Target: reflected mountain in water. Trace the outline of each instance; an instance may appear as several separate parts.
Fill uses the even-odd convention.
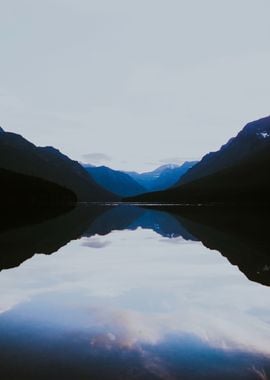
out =
[[[80,238],[87,229],[102,212],[103,209],[99,207],[91,207],[91,212],[88,207],[77,206],[69,212],[53,215],[50,218],[39,220],[30,224],[27,217],[25,221],[21,220],[19,226],[17,226],[16,210],[12,210],[14,225],[12,226],[9,219],[7,227],[4,223],[6,219],[2,219],[0,226],[0,269],[6,269],[18,266],[24,261],[30,258],[36,253],[51,254],[57,251],[72,240]]]
[[[223,207],[191,207],[189,208],[182,208],[173,210],[174,215],[178,218],[180,217],[181,222],[185,228],[208,248],[219,251],[224,256],[234,265],[238,266],[241,272],[245,274],[248,279],[268,286],[270,285],[270,254],[269,223],[269,211],[267,208],[263,209],[253,208],[239,208],[235,209]]]
[[[84,233],[84,236],[90,237],[96,234],[101,235],[106,235],[115,230],[135,230],[138,228],[149,229],[154,231],[163,237],[173,238],[176,237],[182,237],[187,240],[198,240],[193,237],[177,218],[174,214],[166,211],[155,209],[149,209],[140,207],[125,205],[121,205],[121,206],[109,208],[106,212],[102,212]]]
[[[165,207],[161,208],[153,207],[144,208],[129,205],[111,206],[92,206],[80,204],[70,211],[62,214],[56,213],[49,219],[48,214],[45,220],[36,220],[30,221],[26,218],[25,223],[21,220],[20,225],[11,223],[10,217],[6,226],[4,217],[0,224],[0,269],[7,269],[17,266],[37,253],[50,254],[57,251],[71,241],[85,237],[90,238],[96,235],[105,236],[116,230],[136,230],[137,228],[150,229],[162,236],[171,239],[180,237],[185,240],[200,241],[208,248],[218,251],[241,270],[250,280],[270,286],[270,260],[268,230],[268,221],[267,210],[234,209],[211,207]],[[14,209],[11,214],[16,222]]]
[[[26,214],[25,224],[22,219],[19,225],[17,225],[16,210],[12,210],[14,223],[13,227],[10,218],[6,226],[4,223],[7,219],[3,217],[0,226],[0,269],[6,269],[18,266],[24,261],[30,258],[36,253],[51,254],[57,251],[72,240],[99,235],[103,236],[108,234],[115,230],[124,230],[129,229],[134,230],[139,227],[153,229],[161,235],[167,237],[180,236],[184,235],[187,238],[191,238],[174,216],[162,211],[154,211],[132,206],[121,206],[117,207],[101,206],[89,206],[81,204],[77,206],[69,212],[59,215],[55,214],[49,219],[33,220],[31,225]]]

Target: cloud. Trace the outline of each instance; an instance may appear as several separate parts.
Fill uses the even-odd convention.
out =
[[[174,157],[169,157],[161,159],[157,161],[146,161],[145,160],[144,165],[149,166],[159,167],[160,165],[169,164],[175,164],[180,165],[187,161],[198,161],[202,158],[200,157],[188,156],[184,156],[178,157],[180,156],[176,156]]]
[[[102,163],[111,161],[112,159],[111,157],[103,153],[87,153],[89,154],[85,154],[81,156],[90,163],[95,164],[102,164]]]
[[[180,237],[172,237],[168,238],[165,238],[159,239],[159,242],[173,244],[191,244],[191,240],[185,240],[184,238]],[[195,238],[194,239],[192,242],[194,242]]]
[[[196,161],[201,159],[198,157],[169,157],[167,158],[166,158],[159,160],[159,163],[164,164],[181,164],[185,162],[186,161]]]
[[[122,346],[132,346],[139,344],[157,344],[171,334],[190,334],[206,342],[209,346],[225,349],[238,349],[270,355],[268,319],[270,308],[268,300],[269,288],[250,282],[222,256],[207,249],[200,244],[183,245],[179,244],[163,246],[157,237],[153,240],[145,238],[157,236],[152,231],[139,229],[135,231],[115,231],[109,235],[110,245],[102,252],[93,249],[90,256],[80,247],[82,243],[108,242],[107,238],[97,236],[79,241],[74,241],[61,249],[62,254],[47,255],[36,255],[17,268],[1,272],[0,281],[0,306],[3,312],[33,299],[33,306],[37,309],[35,302],[43,295],[47,297],[56,297],[59,308],[78,310],[78,318],[71,317],[75,326],[91,323],[93,330],[107,333],[107,345],[114,345],[120,341]],[[45,315],[55,324],[54,308],[50,307]],[[63,294],[70,294],[68,303]]]
[[[103,248],[111,244],[111,242],[107,240],[105,241],[103,241],[97,238],[91,238],[93,239],[89,239],[81,244],[83,245],[81,246],[92,248],[99,248],[97,249]]]

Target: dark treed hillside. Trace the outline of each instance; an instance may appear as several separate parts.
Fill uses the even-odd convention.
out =
[[[41,178],[58,184],[72,190],[80,201],[108,201],[117,199],[117,197],[97,184],[79,163],[70,159],[53,147],[37,147],[19,135],[7,132],[2,129],[0,131],[0,168],[1,168],[28,175]]]
[[[177,186],[166,191],[146,194],[132,200],[147,202],[152,201],[159,202],[192,203],[225,202],[248,203],[269,203],[270,185],[270,118],[265,118],[249,124],[233,139],[232,139],[217,152],[207,155],[182,178]]]
[[[223,145],[219,151],[206,154],[201,161],[191,168],[186,174],[182,176],[178,184],[184,184],[217,172],[224,169],[231,167],[240,162],[248,159],[268,148],[270,152],[270,116],[259,120],[248,123],[238,134],[236,137],[232,138],[224,145]]]
[[[0,176],[1,182],[0,193],[2,202],[6,205],[8,203],[16,204],[25,203],[33,205],[40,202],[43,203],[76,202],[77,199],[75,194],[70,190],[51,182],[39,178],[17,173],[0,168]]]

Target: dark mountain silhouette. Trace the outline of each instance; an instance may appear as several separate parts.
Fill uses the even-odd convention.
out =
[[[33,208],[28,209],[28,213],[21,214],[16,208],[2,210],[2,217],[0,227],[0,270],[19,266],[21,263],[30,258],[35,254],[40,253],[49,255],[57,251],[71,241],[81,238],[87,229],[101,213],[108,209],[101,206],[94,206],[88,207],[85,205],[77,204],[77,206],[68,212],[59,212],[58,206],[43,218],[35,219],[36,214]],[[29,220],[29,213],[34,216]],[[11,212],[12,218],[9,217]]]
[[[72,210],[53,210],[42,219],[39,215],[39,220],[31,219],[26,214],[26,219],[12,217],[8,219],[8,215],[16,216],[16,208],[10,215],[10,209],[1,210],[2,219],[0,225],[0,270],[17,266],[37,253],[52,254],[71,241],[83,237],[91,237],[97,235],[104,236],[115,230],[134,230],[138,228],[151,229],[163,237],[172,239],[181,236],[184,240],[200,241],[209,249],[217,250],[244,273],[248,279],[270,286],[269,224],[268,220],[269,210],[244,207],[240,208],[195,206],[184,207],[156,207],[146,208],[131,206],[90,206],[79,204]]]
[[[203,158],[201,162],[196,165],[186,173],[175,187],[163,192],[149,193],[129,200],[146,202],[193,203],[225,202],[236,203],[269,203],[270,185],[270,117],[249,124],[234,138],[232,139],[217,152],[209,154]]]
[[[187,239],[194,239],[174,216],[159,210],[155,211],[137,207],[129,206],[118,206],[114,207],[104,206],[89,206],[82,204],[78,204],[75,208],[60,215],[57,209],[50,219],[49,214],[44,217],[37,220],[33,218],[29,220],[28,216],[24,214],[17,217],[18,213],[16,208],[11,211],[12,218],[6,218],[10,213],[10,209],[4,211],[0,225],[0,269],[8,269],[17,266],[37,253],[50,254],[57,251],[72,240],[78,239],[82,237],[91,237],[95,235],[104,236],[116,230],[120,231],[129,229],[134,230],[140,227],[148,229],[152,229],[162,236],[167,237],[172,237],[183,236]],[[22,219],[23,215],[25,215],[25,220]]]
[[[154,170],[155,171],[141,173],[133,172],[127,172],[130,176],[148,191],[157,191],[166,189],[176,184],[183,175],[198,162],[194,161],[192,162],[186,162],[181,165],[182,166],[169,164],[163,165]]]
[[[2,129],[0,131],[0,168],[35,177],[41,178],[72,190],[80,201],[106,201],[115,200],[116,196],[99,186],[78,162],[72,160],[53,147],[37,147],[19,135],[7,132]]]
[[[49,207],[49,204],[75,203],[77,199],[76,195],[70,190],[56,184],[43,179],[22,174],[17,173],[12,171],[0,168],[0,180],[1,178],[0,194],[2,202],[7,205],[11,205],[26,209],[27,207],[32,206],[39,207],[40,209]]]
[[[240,270],[248,279],[265,285],[270,286],[270,254],[269,247],[270,243],[269,232],[269,208],[242,207],[238,208],[224,207],[193,207],[187,207],[169,208],[174,215],[192,235],[203,243],[207,248],[218,251],[229,260],[231,264],[236,265]]]
[[[216,152],[209,153],[203,157],[201,161],[194,166],[184,175],[183,175],[178,184],[184,184],[198,179],[207,176],[211,175],[227,168],[233,167],[234,165],[243,163],[247,161],[255,159],[257,155],[264,151],[270,150],[270,116],[249,123],[240,131],[236,137],[232,138]]]
[[[84,165],[85,170],[89,173],[96,182],[104,188],[121,197],[134,196],[146,192],[146,189],[132,178],[132,177],[125,173],[117,170],[114,170],[108,167],[104,166],[97,167],[88,165]]]

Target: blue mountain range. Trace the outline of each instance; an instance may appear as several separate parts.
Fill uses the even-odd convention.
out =
[[[196,162],[186,162],[182,165],[176,165],[170,164],[161,166],[154,170],[149,172],[140,173],[134,172],[127,172],[116,170],[103,166],[96,167],[91,165],[83,165],[85,169],[99,185],[108,190],[121,197],[135,196],[141,194],[151,191],[154,191],[167,189],[177,183],[180,179]]]

